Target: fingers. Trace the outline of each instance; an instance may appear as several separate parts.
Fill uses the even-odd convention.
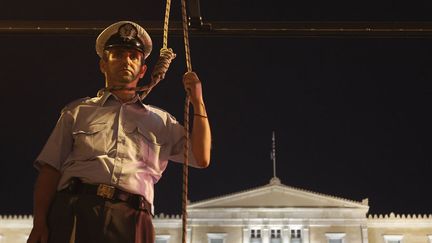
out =
[[[192,72],[188,72],[184,74],[183,79],[184,88],[188,91],[189,94],[195,90],[200,88],[200,81],[196,73]]]
[[[198,79],[198,77],[196,73],[192,71],[190,72],[186,72],[184,75],[185,78],[194,78]]]
[[[191,85],[193,84],[200,83],[200,81],[196,73],[194,72],[186,72],[183,77],[183,83],[186,85]]]
[[[203,101],[202,89],[202,85],[200,80],[195,72],[186,72],[183,77],[183,79],[184,87],[190,97],[193,104],[201,104]]]

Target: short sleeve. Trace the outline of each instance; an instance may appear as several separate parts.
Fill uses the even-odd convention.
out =
[[[70,154],[72,150],[73,143],[72,132],[73,117],[70,111],[66,109],[64,109],[55,127],[47,141],[41,152],[35,161],[34,166],[38,169],[44,164],[50,165],[58,170],[61,170],[62,165]]]
[[[184,144],[186,141],[184,134],[185,136],[185,131],[184,126],[179,123],[175,118],[170,115],[168,115],[167,121],[166,123],[170,134],[169,135],[172,146],[171,148],[169,160],[182,163],[184,162]],[[188,161],[190,166],[197,167],[196,161],[191,149],[191,144],[189,140],[189,148],[188,155],[189,161]]]

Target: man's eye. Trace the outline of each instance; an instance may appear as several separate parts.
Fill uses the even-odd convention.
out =
[[[139,55],[136,53],[131,53],[130,56],[130,58],[134,60],[138,60],[139,59]]]
[[[119,58],[121,55],[121,53],[117,51],[115,51],[111,53],[111,56],[114,58]]]

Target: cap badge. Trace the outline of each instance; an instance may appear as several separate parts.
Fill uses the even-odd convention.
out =
[[[128,23],[121,26],[120,26],[118,31],[121,38],[125,39],[130,40],[134,39],[137,35],[137,29],[132,24]]]

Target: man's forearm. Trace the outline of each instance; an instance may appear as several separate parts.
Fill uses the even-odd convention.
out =
[[[34,195],[34,227],[48,223],[47,222],[47,217],[49,209],[55,195],[58,183],[61,175],[59,171],[52,167],[48,165],[43,165],[39,172],[38,177],[36,181]]]
[[[204,168],[209,166],[210,161],[211,139],[211,133],[210,126],[205,107],[204,102],[199,103],[194,105],[194,117],[192,133],[191,141],[192,145],[192,151],[199,166]]]

